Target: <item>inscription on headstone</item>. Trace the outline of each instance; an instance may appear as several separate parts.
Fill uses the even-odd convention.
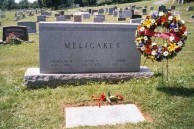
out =
[[[40,48],[40,72],[43,73],[93,73],[116,72],[138,72],[140,69],[140,52],[136,49],[135,40],[135,33],[136,29],[139,24],[119,23],[92,23],[56,22],[42,22],[39,24]]]

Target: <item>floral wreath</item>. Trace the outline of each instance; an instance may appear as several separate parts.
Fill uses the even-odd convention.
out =
[[[153,13],[151,16],[147,16],[143,21],[142,19],[141,25],[138,26],[136,33],[136,39],[137,47],[142,54],[143,55],[148,58],[154,60],[158,61],[162,61],[164,59],[170,59],[176,56],[179,51],[181,51],[185,44],[185,42],[187,38],[187,33],[185,23],[185,21],[181,20],[179,16],[174,16],[171,12],[163,13],[165,12],[161,12],[157,13]],[[160,38],[164,39],[162,45],[155,41],[156,38]],[[162,32],[158,32],[162,30],[164,31]]]

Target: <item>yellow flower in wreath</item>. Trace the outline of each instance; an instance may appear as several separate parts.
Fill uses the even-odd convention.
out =
[[[174,51],[179,47],[175,44],[177,43],[170,43],[169,47],[168,48],[169,51],[172,52]]]

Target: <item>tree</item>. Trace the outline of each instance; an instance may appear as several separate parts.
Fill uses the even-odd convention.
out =
[[[37,2],[39,7],[42,8],[43,6],[42,0],[38,0]]]
[[[19,7],[23,9],[25,8],[29,8],[29,4],[28,0],[21,0],[19,3]]]
[[[42,2],[43,6],[49,8],[53,8],[54,10],[58,9],[58,7],[62,4],[62,0],[42,0]]]
[[[16,5],[15,0],[4,0],[3,3],[2,9],[3,8],[4,9],[8,9],[8,10],[16,8]]]

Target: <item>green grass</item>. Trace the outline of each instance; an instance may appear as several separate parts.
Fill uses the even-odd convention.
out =
[[[64,128],[64,114],[63,109],[65,106],[76,105],[93,105],[94,103],[91,98],[92,95],[99,96],[102,92],[106,92],[110,91],[112,94],[121,93],[124,97],[124,103],[134,103],[139,107],[146,117],[148,121],[136,124],[128,124],[109,126],[87,127],[81,127],[79,128],[96,129],[104,128],[109,129],[130,129],[192,129],[194,126],[194,61],[193,54],[194,56],[194,30],[193,23],[189,22],[191,15],[194,11],[190,12],[185,11],[187,6],[194,3],[189,3],[191,4],[177,5],[176,9],[182,11],[182,18],[186,20],[186,24],[189,32],[191,32],[184,48],[174,59],[169,61],[169,73],[168,82],[162,82],[162,63],[147,61],[145,65],[149,67],[155,74],[154,77],[147,79],[134,79],[116,84],[98,83],[87,82],[89,84],[74,86],[70,85],[60,86],[56,88],[42,88],[34,90],[32,89],[27,89],[24,85],[24,74],[27,68],[32,67],[38,67],[39,65],[38,34],[30,35],[30,39],[34,39],[35,43],[24,43],[20,45],[6,45],[0,46],[0,129],[27,128]],[[6,12],[6,18],[1,19],[3,25],[17,25],[13,20],[14,16],[14,12]],[[136,5],[151,5],[152,1],[147,1],[145,2],[137,2]],[[116,20],[111,16],[107,16],[107,22],[116,22]],[[26,18],[22,20],[29,20],[36,21],[36,16],[32,17]],[[55,20],[54,16],[51,16],[48,21],[53,21]],[[124,7],[130,4],[117,5],[120,7]],[[142,57],[142,66],[145,59],[146,58]],[[0,27],[0,34],[2,34],[2,27]],[[170,3],[165,4],[169,7]],[[164,61],[164,69],[166,63]]]

